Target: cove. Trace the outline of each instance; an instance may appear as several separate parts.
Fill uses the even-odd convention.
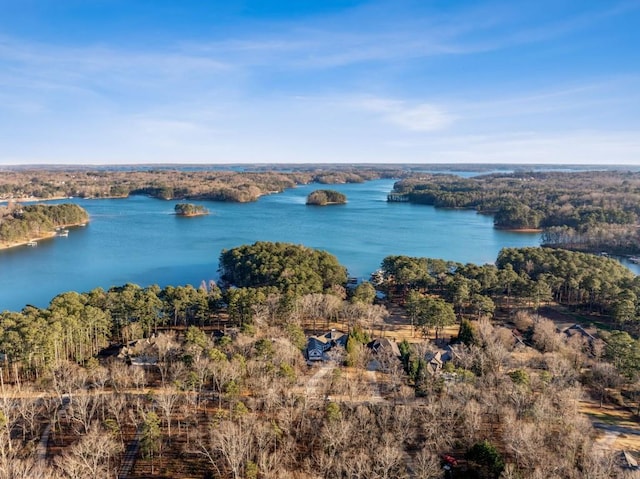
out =
[[[208,216],[188,218],[173,215],[176,201],[165,201],[139,196],[122,199],[85,200],[81,199],[66,200],[80,205],[89,212],[92,221],[85,227],[71,229],[68,237],[41,241],[36,248],[21,247],[0,251],[0,310],[21,310],[27,303],[42,308],[57,294],[67,291],[88,291],[96,287],[106,288],[131,282],[144,286],[156,283],[161,286],[191,284],[197,287],[202,281],[217,278],[218,258],[221,250],[258,241],[278,241],[295,243],[326,250],[335,255],[349,269],[349,275],[366,279],[380,264],[384,256],[400,254],[482,264],[494,262],[501,247],[539,246],[540,234],[494,230],[492,217],[478,214],[474,211],[439,209],[430,206],[386,202],[386,196],[392,189],[394,180],[377,180],[360,184],[326,185],[311,184],[260,198],[258,202],[241,204],[198,201],[211,212]],[[320,187],[329,187],[346,195],[348,204],[322,207],[305,206],[307,194]]]

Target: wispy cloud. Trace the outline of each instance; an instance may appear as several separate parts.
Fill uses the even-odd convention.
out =
[[[631,120],[624,114],[625,110],[634,110],[640,103],[640,93],[634,87],[640,79],[637,75],[608,76],[610,77],[597,78],[539,89],[525,88],[519,91],[501,95],[499,91],[468,99],[454,98],[446,103],[448,111],[463,123],[471,123],[488,127],[495,126],[495,121],[509,121],[514,126],[528,121],[529,128],[534,127],[539,128],[569,121],[576,127],[575,123],[586,117],[593,127],[598,126],[609,129],[618,123],[630,125]],[[617,115],[619,120],[610,122]]]
[[[442,109],[434,105],[426,103],[422,103],[410,104],[405,101],[395,100],[383,98],[366,98],[354,103],[359,107],[367,111],[377,113],[383,120],[410,131],[427,132],[441,130],[447,127],[453,123],[454,117]]]

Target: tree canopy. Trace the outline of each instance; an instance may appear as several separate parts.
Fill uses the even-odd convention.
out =
[[[342,287],[346,283],[347,277],[346,268],[339,263],[336,257],[325,251],[317,250],[300,245],[276,242],[257,242],[252,245],[246,245],[222,251],[219,262],[221,277],[233,285],[241,288],[246,287],[275,287],[279,292],[297,294],[331,292],[333,288],[338,286]]]

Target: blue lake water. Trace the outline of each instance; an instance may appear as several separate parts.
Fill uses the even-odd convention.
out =
[[[306,196],[319,185],[306,185],[278,194],[262,197],[258,202],[245,204],[210,202],[196,202],[210,209],[210,216],[183,218],[173,216],[174,201],[165,201],[139,196],[122,199],[88,200],[79,199],[69,200],[82,206],[90,213],[91,221],[87,226],[71,229],[69,236],[40,241],[37,248],[21,247],[0,251],[0,310],[21,310],[27,303],[44,308],[55,295],[69,290],[88,291],[99,286],[105,288],[130,282],[146,286],[151,284],[168,285],[192,284],[197,287],[202,280],[217,279],[218,258],[221,250],[262,240],[292,242],[326,250],[337,256],[352,276],[367,278],[379,265],[385,256],[395,254],[429,257],[480,264],[494,262],[501,248],[539,245],[539,235],[500,231],[493,228],[492,217],[465,210],[436,209],[429,206],[386,202],[386,195],[392,188],[394,180],[379,180],[360,184],[334,185],[328,186],[347,195],[348,205],[313,207],[305,205]]]

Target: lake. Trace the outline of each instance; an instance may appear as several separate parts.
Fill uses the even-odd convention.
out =
[[[394,180],[377,180],[361,184],[319,186],[315,184],[301,186],[283,193],[266,196],[254,203],[193,202],[206,206],[211,214],[207,216],[188,218],[173,216],[174,201],[166,201],[139,196],[122,199],[87,200],[81,199],[67,200],[86,208],[92,220],[87,226],[71,229],[69,236],[40,241],[36,248],[21,247],[0,251],[0,310],[21,310],[27,303],[44,308],[55,295],[69,290],[88,291],[96,287],[106,288],[131,282],[144,286],[156,283],[161,286],[191,284],[198,286],[203,280],[217,279],[218,258],[221,250],[258,241],[292,242],[326,250],[335,255],[349,269],[349,275],[366,279],[380,264],[384,256],[400,254],[482,264],[494,262],[501,247],[538,246],[540,235],[494,230],[492,217],[465,210],[437,209],[429,206],[386,202],[386,196],[393,187]],[[348,204],[323,207],[305,206],[306,195],[318,188],[334,189],[347,195]]]

